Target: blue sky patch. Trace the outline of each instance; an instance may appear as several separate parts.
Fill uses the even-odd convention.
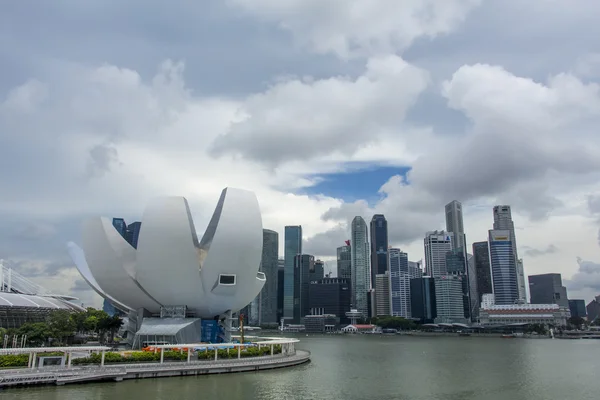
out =
[[[346,172],[323,174],[312,176],[323,179],[317,185],[303,189],[303,192],[310,195],[315,195],[320,194],[342,199],[347,202],[353,202],[360,199],[367,200],[371,205],[380,198],[378,191],[382,185],[388,181],[392,176],[399,175],[406,177],[406,174],[410,171],[411,167],[383,166],[371,166],[363,168],[355,167],[350,168]]]

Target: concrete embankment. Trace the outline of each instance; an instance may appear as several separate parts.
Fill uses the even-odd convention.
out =
[[[74,367],[69,368],[59,367],[51,367],[36,369],[21,369],[5,370],[0,372],[0,388],[15,386],[50,384],[65,385],[63,384],[103,381],[121,381],[127,379],[136,379],[181,376],[187,376],[258,371],[299,365],[310,361],[310,352],[302,350],[297,350],[295,355],[280,355],[241,359],[233,359],[214,361],[196,361],[188,363],[184,362],[132,364],[119,364],[102,367],[96,366]]]

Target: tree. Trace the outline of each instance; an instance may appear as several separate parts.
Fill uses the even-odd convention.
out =
[[[59,343],[64,343],[64,339],[74,335],[77,327],[75,322],[71,317],[71,313],[66,310],[57,310],[50,313],[47,322],[50,330],[51,336],[59,341]]]
[[[38,346],[42,346],[46,344],[49,340],[51,336],[51,331],[48,324],[41,322],[35,323],[26,323],[21,326],[16,333],[19,335],[26,335],[26,340],[29,345]]]
[[[585,320],[582,318],[577,316],[573,316],[568,319],[568,324],[575,328],[576,329],[581,329],[581,327],[585,324]]]

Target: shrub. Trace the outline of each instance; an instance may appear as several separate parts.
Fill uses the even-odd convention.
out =
[[[21,367],[27,367],[29,360],[29,354],[17,354],[19,355],[11,354],[6,355],[0,355],[0,368]]]

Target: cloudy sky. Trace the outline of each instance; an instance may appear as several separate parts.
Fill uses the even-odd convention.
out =
[[[0,8],[0,257],[21,273],[54,290],[74,294],[87,304],[100,305],[99,300],[79,277],[64,248],[67,240],[79,241],[81,220],[90,215],[121,216],[129,222],[139,219],[148,200],[159,195],[186,195],[201,234],[225,185],[255,190],[261,204],[264,226],[282,233],[285,225],[302,224],[305,236],[305,251],[328,260],[349,235],[348,222],[357,214],[369,220],[374,212],[387,215],[391,244],[407,251],[411,260],[422,259],[424,232],[444,228],[443,205],[455,199],[464,203],[467,243],[485,240],[491,227],[493,204],[511,204],[526,273],[562,272],[571,297],[589,300],[600,292],[600,41],[600,3],[596,0],[404,0],[208,0],[204,1],[112,0],[4,1]]]

